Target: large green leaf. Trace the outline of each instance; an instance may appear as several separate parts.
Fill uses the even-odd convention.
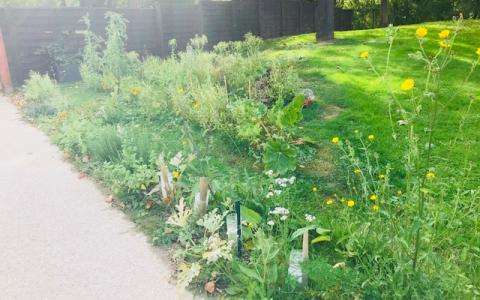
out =
[[[297,165],[297,149],[283,141],[279,140],[271,140],[266,144],[263,159],[263,161],[267,169],[270,169],[282,174],[295,170]]]
[[[247,207],[243,206],[241,206],[240,211],[242,220],[246,221],[248,223],[255,224],[253,225],[258,225],[261,221],[261,215],[259,214],[255,211]]]
[[[304,97],[303,95],[299,95],[294,98],[281,112],[279,118],[279,123],[280,127],[286,127],[295,125],[303,119],[302,108],[303,110],[304,101]]]

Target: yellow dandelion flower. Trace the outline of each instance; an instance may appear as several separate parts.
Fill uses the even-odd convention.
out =
[[[195,100],[193,104],[194,109],[198,110],[198,108],[199,110],[201,105],[199,100]]]
[[[450,35],[450,30],[442,30],[439,34],[439,38],[442,39],[447,39]]]
[[[332,143],[336,145],[340,142],[340,138],[338,137],[333,137],[331,141]]]
[[[397,196],[400,196],[404,193],[400,190],[397,191]]]
[[[480,56],[480,48],[477,48],[476,54]]]
[[[384,174],[380,174],[379,177],[380,180],[384,180],[386,178]]]
[[[360,169],[359,168],[355,168],[357,169],[354,169],[354,174],[356,175],[360,175],[362,173]]]
[[[434,172],[430,171],[426,173],[426,177],[428,180],[432,180],[435,179],[436,175]]]
[[[352,207],[355,206],[355,201],[353,200],[348,200],[346,203],[348,207]]]
[[[178,179],[180,176],[180,172],[176,171],[174,171],[172,172],[172,176],[174,179]]]
[[[334,202],[335,201],[331,198],[327,198],[325,202],[326,202],[327,205],[332,205]]]
[[[373,213],[374,212],[378,212],[380,208],[379,205],[373,205],[372,208]]]
[[[422,39],[426,37],[428,33],[428,32],[427,28],[423,27],[419,27],[416,31],[416,34],[417,38]]]
[[[130,93],[134,96],[138,96],[142,91],[143,90],[139,87],[133,87],[130,89]]]
[[[369,141],[374,141],[375,140],[375,136],[373,135],[369,135],[368,138]]]
[[[412,90],[415,86],[415,82],[414,79],[409,78],[402,82],[400,89],[403,91],[408,91]]]
[[[317,187],[314,186],[312,189],[312,192],[317,192],[318,191]]]
[[[360,58],[364,59],[368,59],[369,55],[369,52],[368,51],[364,51],[360,53]]]
[[[140,190],[146,190],[146,188],[145,184],[142,184],[140,188],[142,189]]]
[[[369,199],[373,201],[377,201],[378,200],[378,196],[375,194],[371,194],[373,195],[370,195]]]

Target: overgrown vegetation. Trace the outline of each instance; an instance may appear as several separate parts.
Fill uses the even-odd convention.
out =
[[[478,139],[478,71],[480,50],[472,47],[474,33],[480,30],[478,22],[429,24],[424,27],[343,33],[335,45],[319,46],[313,43],[314,36],[307,35],[270,42],[262,52],[263,41],[249,34],[242,42],[219,43],[212,51],[205,51],[206,36],[195,37],[185,51],[178,51],[173,40],[171,56],[163,60],[153,57],[140,61],[136,56],[125,52],[125,24],[121,16],[110,12],[106,43],[103,48],[97,37],[87,30],[81,85],[61,87],[61,97],[51,97],[60,90],[49,78],[34,74],[26,86],[26,111],[37,102],[48,103],[58,112],[31,116],[80,167],[100,180],[112,191],[114,197],[152,237],[154,243],[171,245],[171,254],[178,267],[175,276],[179,285],[198,287],[209,293],[249,299],[376,298],[476,298],[480,292],[479,253],[479,224],[478,153],[475,146]],[[240,256],[237,253],[236,210],[241,214]]]

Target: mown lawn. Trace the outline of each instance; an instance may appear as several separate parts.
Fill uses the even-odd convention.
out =
[[[369,51],[374,66],[381,72],[385,67],[388,47],[384,28],[372,30],[341,32],[335,33],[335,41],[331,44],[317,45],[313,34],[296,36],[273,41],[269,43],[268,51],[274,56],[279,56],[298,60],[297,69],[309,87],[314,87],[320,101],[316,116],[310,116],[313,124],[318,126],[318,135],[328,141],[331,136],[340,136],[344,138],[353,138],[355,130],[359,130],[365,134],[374,134],[379,137],[377,144],[385,160],[402,164],[403,158],[400,147],[392,146],[390,120],[388,116],[388,93],[385,85],[359,56],[361,51]],[[477,59],[476,49],[480,47],[480,21],[466,20],[453,48],[454,58],[447,69],[442,75],[442,107],[439,117],[439,128],[435,135],[435,155],[438,163],[442,163],[444,156],[449,155],[450,144],[459,134],[456,129],[468,108],[472,96],[476,99],[464,128],[465,135],[471,144],[468,148],[460,144],[453,149],[454,164],[450,163],[442,168],[443,176],[448,176],[463,165],[467,156],[470,161],[479,161],[480,151],[474,151],[480,140],[480,108],[478,104],[480,72],[475,72],[467,84],[463,83],[473,60]],[[414,34],[418,25],[401,27],[392,49],[390,66],[391,74],[389,81],[393,88],[399,90],[400,83],[406,78],[413,77],[421,86],[425,81],[425,71],[422,63],[409,58],[409,54],[419,50],[418,41]],[[429,31],[425,49],[433,55],[438,48],[438,33],[444,29],[454,30],[455,26],[454,22],[436,22],[423,24]],[[318,115],[329,111],[332,104],[343,109],[338,118],[328,122],[318,122]],[[475,164],[471,175],[473,186],[479,186],[480,164]]]

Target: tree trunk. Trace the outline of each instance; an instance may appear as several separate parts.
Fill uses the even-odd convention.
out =
[[[381,0],[381,25],[382,27],[386,27],[389,25],[388,10],[388,0]]]
[[[319,0],[317,5],[315,9],[315,20],[316,38],[318,42],[323,41],[331,41],[334,37],[334,18],[335,0]]]

